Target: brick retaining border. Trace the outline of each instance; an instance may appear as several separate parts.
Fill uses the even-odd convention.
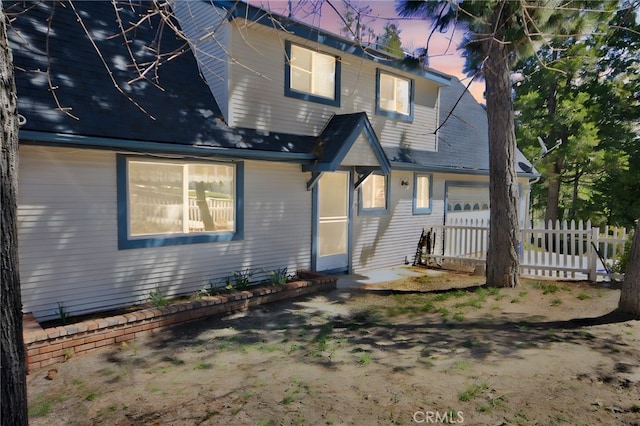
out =
[[[319,292],[336,289],[337,277],[324,275],[306,271],[298,273],[301,280],[278,286],[259,287],[244,291],[222,295],[204,297],[200,300],[161,307],[144,309],[120,315],[85,321],[68,325],[43,329],[25,329],[23,333],[27,356],[27,368],[29,372],[66,361],[69,357],[91,352],[103,347],[133,340],[147,335],[154,330],[164,327],[214,316],[220,316],[247,309],[251,307]]]

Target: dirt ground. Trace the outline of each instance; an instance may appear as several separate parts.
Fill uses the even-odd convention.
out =
[[[161,330],[145,340],[105,349],[92,355],[73,357],[50,373],[47,369],[28,375],[30,421],[31,425],[399,425],[446,423],[473,425],[640,425],[640,322],[612,314],[619,297],[619,290],[600,284],[524,280],[519,288],[498,290],[475,287],[467,290],[424,291],[449,286],[482,284],[482,277],[450,272],[408,278],[367,290],[345,289],[265,306],[226,318],[204,320]]]

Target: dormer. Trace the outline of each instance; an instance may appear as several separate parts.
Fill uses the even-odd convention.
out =
[[[175,12],[199,62],[201,70],[216,99],[229,126],[290,134],[318,136],[335,114],[366,113],[382,146],[396,147],[400,145],[409,148],[431,151],[437,150],[436,128],[438,120],[439,88],[450,83],[450,76],[396,58],[320,29],[270,13],[260,8],[237,2],[175,2]]]

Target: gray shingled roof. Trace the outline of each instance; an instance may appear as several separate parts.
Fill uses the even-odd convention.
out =
[[[318,144],[314,149],[318,156],[318,161],[311,170],[318,170],[333,171],[338,168],[360,134],[364,134],[379,164],[377,168],[387,175],[390,171],[390,164],[369,121],[367,114],[364,112],[357,113],[334,115],[329,121],[318,139]]]
[[[157,17],[144,22],[128,35],[128,50],[111,3],[105,1],[77,2],[73,4],[96,43],[102,57],[98,54],[83,30],[72,6],[58,2],[16,2],[11,4],[4,1],[5,10],[14,19],[9,35],[15,63],[19,113],[28,121],[20,128],[23,135],[66,135],[89,137],[75,140],[72,145],[96,144],[97,138],[102,138],[101,146],[114,147],[113,141],[127,141],[129,148],[149,147],[149,142],[172,152],[189,149],[191,154],[201,148],[226,148],[233,154],[269,152],[284,156],[296,154],[295,161],[311,161],[317,137],[257,131],[253,129],[229,128],[222,120],[222,114],[212,94],[200,75],[195,58],[185,42],[177,37],[169,27],[163,30]],[[394,167],[454,171],[488,174],[488,141],[486,112],[467,92],[439,133],[439,151],[435,152],[385,148],[385,152]],[[127,1],[120,2],[118,12],[125,28],[138,21],[152,5],[148,2]],[[139,76],[131,66],[130,49],[141,68],[157,57],[148,47],[156,47],[163,53],[185,51],[160,65],[149,71],[144,78],[132,81]],[[445,119],[465,87],[453,77],[450,87],[442,87],[440,119]],[[67,108],[77,119],[59,109],[49,85],[54,87],[59,106]],[[345,126],[344,132],[352,131],[354,126]],[[519,160],[529,164],[519,152]],[[114,87],[114,81],[127,96]],[[341,126],[333,125],[333,131],[339,131]],[[103,63],[103,59],[108,65],[111,76]]]
[[[459,79],[452,77],[451,85],[440,89],[440,107],[439,118],[441,127],[438,134],[438,152],[420,151],[402,148],[384,150],[394,166],[405,166],[413,165],[437,171],[442,170],[448,170],[468,173],[489,174],[488,124],[486,111],[469,92],[465,92],[465,86]],[[518,149],[516,162],[517,174],[530,174],[520,163],[530,167],[531,164]]]
[[[184,41],[176,37],[170,28],[162,28],[157,17],[145,22],[128,34],[129,47],[141,69],[157,57],[148,47],[155,47],[166,56],[161,66],[148,72],[144,78],[132,82],[138,75],[131,65],[132,61],[111,3],[104,1],[86,1],[73,3],[103,57],[96,52],[70,5],[47,1],[39,3],[3,2],[7,13],[14,18],[9,35],[14,56],[19,112],[27,121],[20,130],[50,133],[195,146],[232,148],[297,153],[309,153],[315,138],[255,131],[251,129],[229,129],[221,119],[222,115],[217,103],[200,75],[193,55]],[[149,2],[138,3],[127,1],[119,4],[119,15],[126,29],[151,7]],[[47,69],[60,106],[68,109],[69,114],[60,110],[49,88]],[[169,52],[186,51],[168,61]],[[113,79],[102,62],[102,57],[107,63]],[[47,33],[49,33],[48,55],[46,49]],[[114,87],[113,80],[122,91],[124,95]],[[47,27],[47,19],[51,19],[51,29]]]

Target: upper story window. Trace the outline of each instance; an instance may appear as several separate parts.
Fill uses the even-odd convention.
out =
[[[291,97],[336,106],[340,106],[340,62],[338,57],[293,44],[287,41],[285,47],[286,52],[285,63],[285,95]]]
[[[388,177],[380,174],[370,174],[362,183],[360,186],[360,205],[359,213],[364,215],[369,214],[383,214],[388,212],[388,184],[387,186]]]
[[[413,118],[413,81],[409,79],[385,72],[378,69],[377,72],[376,113],[405,121],[411,121]]]
[[[414,180],[414,193],[413,214],[427,214],[432,212],[432,180],[431,175],[423,174],[416,174]]]
[[[139,157],[118,156],[119,248],[135,248],[241,239],[242,195],[239,184],[242,180],[242,163],[189,162]]]

